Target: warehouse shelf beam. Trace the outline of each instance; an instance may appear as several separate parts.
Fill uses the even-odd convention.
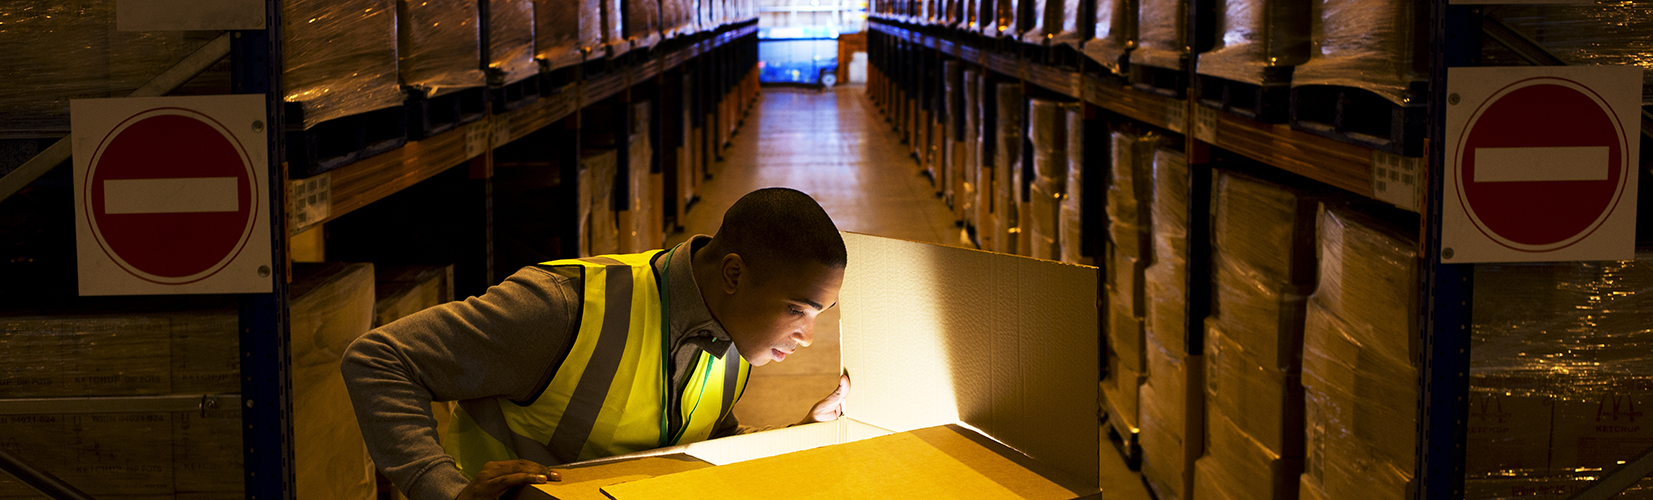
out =
[[[230,54],[230,33],[224,33],[132,92],[128,97],[147,97],[162,96],[176,89]],[[72,148],[71,137],[65,136],[0,179],[0,201],[4,201],[56,167],[71,158]]]
[[[141,412],[148,413],[162,413],[217,410],[238,408],[242,402],[239,394],[204,394],[200,395],[174,395],[111,397],[79,397],[10,399],[0,400],[0,414],[13,415],[119,413]]]

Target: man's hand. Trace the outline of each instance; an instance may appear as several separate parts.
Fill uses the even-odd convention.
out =
[[[474,480],[463,489],[456,500],[495,500],[512,488],[561,480],[560,474],[547,467],[531,461],[519,460],[488,462],[476,476]]]
[[[851,384],[850,378],[847,373],[841,375],[837,389],[815,405],[809,413],[798,425],[832,421],[844,414],[845,403],[850,392]]]

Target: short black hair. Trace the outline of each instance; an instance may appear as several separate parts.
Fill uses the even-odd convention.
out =
[[[809,195],[790,188],[764,188],[747,194],[735,202],[726,212],[714,240],[715,251],[721,254],[738,254],[756,270],[775,269],[772,265],[778,263],[810,261],[840,269],[847,265],[847,252],[842,236],[824,209]]]

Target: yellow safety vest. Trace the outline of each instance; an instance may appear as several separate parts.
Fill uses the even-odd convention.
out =
[[[545,465],[556,465],[709,439],[716,426],[730,411],[744,390],[750,367],[730,342],[721,360],[701,351],[679,401],[677,418],[668,418],[666,406],[668,349],[663,328],[666,302],[695,298],[660,297],[663,290],[650,262],[661,250],[639,254],[606,256],[547,262],[540,266],[577,266],[583,275],[583,310],[573,347],[541,395],[526,404],[499,397],[461,401],[455,410],[443,445],[467,478],[473,478],[486,462],[524,458]]]

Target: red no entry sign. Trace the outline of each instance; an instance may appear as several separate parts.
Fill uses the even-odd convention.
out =
[[[1640,69],[1609,67],[1570,68],[1454,68],[1448,83],[1456,102],[1448,108],[1448,191],[1443,209],[1443,259],[1454,262],[1590,260],[1630,258],[1633,252],[1637,142],[1625,113],[1639,114]],[[1629,93],[1621,82],[1626,74],[1634,85]]]
[[[74,102],[77,223],[79,238],[82,295],[268,291],[269,283],[268,193],[262,99],[254,110],[240,95],[204,98],[111,99]]]

